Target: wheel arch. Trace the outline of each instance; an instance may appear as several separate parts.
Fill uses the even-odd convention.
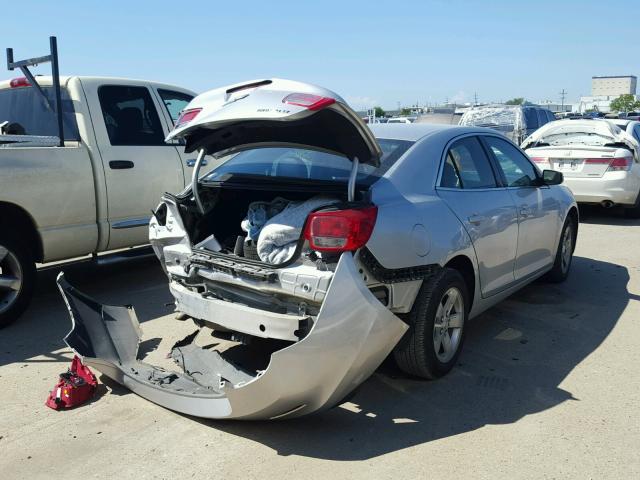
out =
[[[574,235],[573,250],[575,251],[577,240],[579,225],[579,214],[578,209],[574,204],[569,210],[567,214],[567,218],[573,218],[575,226]]]
[[[25,240],[29,246],[34,256],[36,261],[42,261],[44,257],[44,253],[42,241],[37,229],[35,222],[30,214],[21,207],[15,204],[0,201],[0,224],[6,228],[10,228],[22,232]]]
[[[445,264],[445,268],[451,268],[459,272],[462,276],[467,286],[470,297],[470,302],[468,308],[470,311],[474,302],[476,283],[476,277],[474,265],[470,258],[465,255],[461,254],[452,258]]]

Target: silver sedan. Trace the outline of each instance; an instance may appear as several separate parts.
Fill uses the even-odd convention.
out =
[[[165,194],[150,224],[150,240],[167,274],[177,309],[227,346],[220,348],[201,347],[194,335],[176,344],[171,354],[180,368],[169,372],[137,360],[140,328],[131,307],[103,306],[75,290],[62,277],[58,280],[75,324],[66,342],[90,364],[147,399],[183,413],[212,418],[276,418],[300,416],[337,405],[368,377],[391,352],[407,374],[428,379],[444,376],[457,363],[469,320],[540,276],[557,283],[568,276],[578,230],[578,211],[571,192],[561,184],[562,174],[548,170],[541,172],[515,144],[489,129],[420,124],[366,126],[341,98],[329,90],[298,82],[271,79],[224,87],[200,95],[190,103],[167,140],[183,139],[187,150],[198,153],[191,186],[180,194]],[[199,170],[206,158],[221,164],[201,178]]]

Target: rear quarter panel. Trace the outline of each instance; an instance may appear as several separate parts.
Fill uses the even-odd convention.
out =
[[[465,255],[471,262],[477,275],[477,258],[468,234],[455,215],[435,192],[434,188],[441,156],[450,134],[433,134],[428,139],[417,142],[389,171],[385,176],[373,185],[371,191],[373,203],[378,206],[378,216],[375,227],[367,247],[383,267],[393,269],[435,264],[443,266],[450,260],[459,255]],[[479,299],[478,284],[476,280],[476,291],[474,297]]]

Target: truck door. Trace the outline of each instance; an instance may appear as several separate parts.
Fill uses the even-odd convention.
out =
[[[182,190],[184,185],[184,175],[181,158],[175,146],[165,144],[164,139],[167,130],[158,113],[158,105],[148,87],[137,85],[103,85],[87,85],[87,93],[99,150],[101,155],[105,174],[109,228],[109,239],[107,248],[111,249],[148,243],[148,223],[152,209],[156,207],[162,194],[166,192],[176,193]]]
[[[181,111],[185,109],[188,103],[195,97],[191,94],[167,88],[154,88],[160,103],[164,105],[163,112],[168,124],[172,126],[176,123]],[[182,159],[185,171],[185,186],[191,182],[192,171],[197,156],[197,152],[193,152],[188,154],[184,152],[183,141],[175,146]],[[210,156],[204,158],[205,163],[200,170],[200,177],[221,163]]]

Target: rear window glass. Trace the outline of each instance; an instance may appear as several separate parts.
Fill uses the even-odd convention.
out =
[[[351,161],[344,157],[314,150],[298,148],[274,148],[270,147],[249,150],[241,152],[232,156],[225,162],[206,176],[204,180],[217,181],[222,175],[231,173],[317,180],[347,182],[349,177],[352,165]],[[358,183],[372,183],[386,172],[395,162],[413,143],[409,141],[383,139],[377,140],[383,152],[381,164],[378,168],[368,165],[359,165]]]
[[[25,135],[58,136],[59,132],[55,110],[55,97],[52,86],[42,88],[52,107],[50,110],[36,89],[30,87],[0,89],[0,123],[6,121],[19,124]],[[73,105],[66,89],[61,89],[64,136],[66,140],[80,141]]]

